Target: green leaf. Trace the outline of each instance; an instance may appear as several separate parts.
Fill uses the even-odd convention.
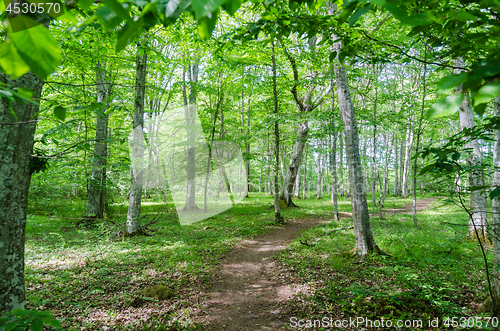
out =
[[[225,1],[223,0],[192,0],[191,3],[191,7],[192,7],[195,14],[195,17],[197,21],[202,18],[205,17],[212,18],[213,14]],[[197,23],[200,24],[200,22]]]
[[[119,30],[117,34],[118,38],[116,45],[116,51],[117,53],[123,50],[129,44],[137,38],[141,32],[143,23],[141,19],[136,22],[131,23],[127,22],[123,28]]]
[[[61,59],[61,50],[57,41],[49,32],[47,29],[40,25],[35,27],[15,33],[11,30],[9,35],[21,58],[29,66],[31,71],[44,80],[58,67]]]
[[[453,74],[444,77],[437,83],[436,94],[446,94],[452,92],[458,86],[462,84],[467,81],[468,75],[466,72],[463,72],[458,75]]]
[[[334,52],[330,53],[329,57],[329,61],[332,62],[334,61],[337,56],[337,52],[336,51],[332,51]]]
[[[428,172],[429,172],[435,168],[435,164],[429,164],[431,165],[427,165],[420,170],[419,175],[422,175]]]
[[[105,27],[106,31],[110,31],[112,30],[120,24],[123,20],[123,19],[119,17],[112,11],[108,8],[108,7],[104,6],[97,9],[96,14],[97,15],[102,18],[104,27]]]
[[[460,157],[461,154],[458,152],[454,152],[452,156],[452,159],[455,161],[457,161]]]
[[[404,24],[408,24],[408,17],[406,9],[404,7],[400,7],[394,3],[390,2],[386,2],[384,6],[385,9],[389,11],[392,15],[402,23]]]
[[[19,321],[14,321],[10,323],[6,326],[5,331],[11,331],[15,329],[19,324]]]
[[[30,89],[22,87],[21,87],[17,89],[17,93],[21,96],[26,99],[31,99],[33,94],[33,93]]]
[[[464,98],[462,94],[458,93],[459,94],[454,94],[440,100],[432,105],[427,114],[426,118],[431,119],[450,115],[456,112],[459,108]]]
[[[62,328],[62,326],[60,322],[56,319],[52,317],[45,319],[45,323],[50,325],[56,328]]]
[[[478,115],[483,116],[484,113],[486,109],[487,104],[485,103],[477,105],[474,106],[474,113],[475,111]]]
[[[490,102],[491,99],[495,97],[500,96],[500,79],[485,85],[480,88],[477,93],[474,97],[474,105],[477,105]]]
[[[59,119],[62,121],[64,121],[66,117],[66,108],[59,106],[58,106],[54,108],[54,115]]]
[[[224,10],[229,14],[232,16],[233,16],[240,7],[242,3],[242,0],[227,0],[223,5]]]
[[[365,14],[370,10],[372,5],[370,4],[366,4],[366,5],[356,10],[349,19],[348,22],[350,26],[352,26],[357,22],[359,18]]]
[[[0,46],[0,65],[4,73],[11,76],[11,79],[15,79],[21,76],[29,71],[29,67],[22,59],[19,55],[16,48],[13,43],[9,40],[3,42]]]
[[[43,321],[39,319],[35,319],[31,325],[30,328],[31,331],[42,331],[43,329]]]
[[[125,8],[126,4],[119,2],[116,0],[103,0],[103,3],[112,11],[118,16],[124,20],[128,21],[126,22],[130,22],[133,20],[132,19],[129,14],[129,11]]]
[[[489,193],[489,195],[490,199],[494,199],[500,197],[500,187],[496,187],[494,190]]]
[[[384,0],[369,0],[370,3],[374,5],[383,6],[385,5],[386,1]]]
[[[92,5],[94,1],[92,0],[79,0],[78,2],[78,6],[86,11],[89,10],[91,5]]]
[[[198,30],[201,38],[204,39],[209,39],[214,28],[217,20],[217,11],[211,18],[207,17],[204,17],[198,20]]]
[[[456,20],[464,22],[477,20],[477,17],[462,9],[463,10],[461,10],[457,12],[453,15]]]

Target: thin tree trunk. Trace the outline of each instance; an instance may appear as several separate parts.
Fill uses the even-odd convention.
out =
[[[107,145],[106,141],[107,137],[109,116],[105,114],[106,109],[109,105],[108,89],[106,83],[105,69],[102,64],[98,61],[96,73],[96,83],[97,101],[105,106],[101,109],[102,114],[98,113],[96,121],[96,140],[93,153],[92,173],[87,192],[87,200],[85,218],[88,219],[103,218],[104,214],[106,177],[107,151]]]
[[[339,160],[339,179],[340,177],[339,184],[340,182],[339,189],[339,195],[344,197],[345,193],[344,174],[344,165],[343,161],[344,155],[344,143],[343,134],[339,134],[339,147],[340,151]]]
[[[342,118],[346,143],[346,148],[347,158],[351,188],[351,201],[354,229],[356,241],[355,253],[362,261],[370,251],[378,250],[372,233],[366,196],[366,192],[361,165],[361,161],[359,153],[359,142],[357,122],[350,94],[346,70],[344,66],[339,63],[338,54],[340,54],[342,47],[341,41],[336,41],[333,45],[337,55],[334,64],[334,70],[336,81],[340,113]],[[327,2],[329,15],[333,15],[336,10],[331,2]],[[337,40],[337,36],[332,35],[332,40]]]
[[[410,170],[410,163],[411,153],[413,142],[413,138],[414,134],[413,129],[413,118],[410,118],[407,126],[406,145],[404,161],[404,167],[402,183],[402,198],[408,198],[409,194],[408,189],[408,181]]]
[[[186,173],[187,177],[186,196],[186,203],[182,210],[183,211],[199,210],[199,208],[196,204],[196,133],[195,129],[197,93],[198,73],[199,70],[196,57],[194,63],[187,66],[189,90],[189,96],[186,98],[187,93],[186,88],[186,84],[184,84],[183,89],[184,103],[186,123],[187,139],[188,146],[187,149],[187,158]],[[223,168],[224,177],[225,176],[225,172]]]
[[[307,144],[305,149],[304,166],[304,171],[303,188],[303,194],[302,198],[303,200],[306,199],[307,181],[307,164],[308,158],[307,160],[308,152],[308,147]]]
[[[394,134],[394,143],[395,141],[394,148],[395,152],[394,167],[394,173],[395,177],[393,194],[394,196],[398,196],[400,191],[399,190],[399,154],[398,152],[399,150],[397,134],[395,132]]]
[[[40,98],[42,93],[43,80],[29,72],[13,81],[4,74],[0,72],[0,81],[8,86],[31,89],[32,93],[32,100],[38,103],[22,103],[12,102],[9,106],[4,99],[0,100],[0,149],[0,316],[5,312],[24,307],[26,303],[26,297],[24,279],[24,252],[26,220],[29,189],[32,172],[42,169],[36,169],[36,165],[43,165],[44,159],[34,158],[33,153],[34,137]]]
[[[322,146],[322,142],[318,140],[318,145],[319,149],[317,161],[317,199],[322,199],[322,176],[323,172],[322,167],[322,150],[321,152]]]
[[[496,267],[500,265],[500,198],[496,198],[492,200],[492,220],[491,229],[492,235],[491,235],[494,247],[493,264],[491,282],[491,289],[493,296],[493,308],[494,316],[498,316],[500,313],[500,270]],[[492,181],[492,189],[500,188],[500,130],[494,130],[493,164],[494,170]],[[498,119],[500,119],[500,98],[496,97],[494,100],[494,116]]]
[[[145,90],[147,71],[147,54],[145,50],[141,56],[139,49],[141,45],[139,41],[136,62],[136,69],[135,96],[133,120],[133,140],[131,148],[132,152],[131,185],[128,210],[127,215],[127,231],[128,235],[136,235],[142,232],[140,226],[141,204],[143,186],[144,162],[144,134],[143,130],[144,124],[144,108]]]
[[[331,201],[334,207],[334,221],[338,221],[339,219],[338,201],[337,200],[338,191],[337,182],[338,182],[337,175],[337,163],[336,158],[337,150],[336,152],[337,146],[337,132],[333,132],[332,146],[331,161],[332,183]],[[333,124],[335,124],[333,119]],[[333,128],[335,131],[335,126]],[[332,109],[333,112],[333,106]],[[333,90],[332,93],[333,95]]]
[[[376,125],[377,117],[376,118],[377,107],[378,89],[376,85],[375,90],[375,96],[373,114],[373,139],[372,143],[373,147],[372,168],[372,206],[376,206],[376,179],[378,174],[377,163],[377,155],[376,157],[377,149],[376,145],[377,131],[377,123]]]
[[[419,147],[422,130],[422,123],[424,114],[426,91],[426,74],[427,66],[425,62],[424,64],[423,78],[422,81],[423,87],[422,104],[421,111],[417,133],[417,140],[415,150],[417,155],[419,151],[420,145]],[[414,161],[413,174],[413,218],[414,226],[417,226],[417,216],[416,212],[417,194],[417,163],[418,157],[415,157]],[[427,53],[427,48],[426,44],[424,52],[425,52],[424,59],[426,59]]]
[[[274,111],[275,118],[274,123],[275,151],[275,157],[274,180],[274,197],[275,219],[277,223],[283,223],[284,221],[282,216],[280,212],[279,197],[279,192],[278,177],[280,159],[279,161],[279,155],[280,142],[279,138],[278,105],[277,82],[277,73],[275,57],[274,39],[272,42],[271,40],[272,56],[273,87]]]
[[[472,217],[469,221],[469,237],[476,239],[480,239],[483,243],[487,238],[487,215],[486,211],[487,207],[487,198],[484,190],[478,190],[471,193],[471,205]],[[469,129],[473,128],[475,125],[472,109],[468,95],[465,95],[464,99],[460,107],[459,113],[460,117],[460,124],[462,129],[468,128]],[[473,140],[465,146],[473,151],[472,152],[467,161],[469,166],[478,167],[482,164],[482,155],[478,140]],[[482,170],[472,170],[469,175],[469,185],[472,187],[482,187],[484,183]],[[454,60],[454,67],[464,67],[464,63],[461,57],[460,59]],[[457,93],[462,93],[463,86],[461,85],[455,89]],[[453,69],[454,74],[458,74],[463,70],[459,69]],[[476,238],[476,228],[481,238]]]
[[[300,186],[301,180],[300,165],[298,169],[295,184],[294,191],[294,197],[296,198],[300,198]]]

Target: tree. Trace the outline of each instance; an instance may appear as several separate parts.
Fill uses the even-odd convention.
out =
[[[29,100],[11,97],[11,100],[1,99],[0,104],[0,164],[0,285],[0,313],[18,308],[24,308],[26,301],[24,282],[24,247],[28,194],[31,176],[36,171],[40,170],[44,160],[33,155],[34,135],[43,83],[43,79],[30,72],[12,81],[6,74],[0,74],[0,82],[19,92],[32,94]]]
[[[343,124],[350,185],[351,187],[351,203],[356,241],[355,253],[362,261],[369,252],[378,251],[371,229],[368,207],[359,151],[359,141],[356,117],[351,99],[346,70],[346,68],[339,62],[338,57],[342,50],[342,41],[337,41],[338,37],[332,34],[333,47],[337,55],[334,65],[334,72],[336,80],[339,109]],[[329,15],[334,15],[336,10],[331,2],[327,2]]]
[[[186,173],[187,177],[186,196],[186,203],[183,209],[185,211],[198,210],[199,208],[196,204],[196,136],[195,123],[197,114],[196,107],[197,88],[199,68],[198,60],[196,57],[188,62],[184,69],[183,78],[184,84],[182,89],[184,104],[184,110],[186,122],[187,140],[187,158]],[[187,86],[189,86],[189,95],[187,91]],[[187,72],[187,81],[185,76]]]
[[[469,237],[476,238],[476,227],[479,229],[477,233],[482,237],[479,238],[483,243],[487,237],[487,216],[486,212],[487,204],[486,192],[481,189],[480,190],[476,190],[471,193],[471,207],[472,217],[469,221]],[[461,129],[462,128],[472,129],[475,125],[472,108],[468,96],[465,95],[461,104],[459,112]],[[482,161],[482,155],[478,140],[473,140],[465,146],[471,149],[471,152],[467,159],[467,162],[469,166],[480,168]],[[482,188],[484,184],[482,170],[478,169],[469,173],[469,185],[473,188]],[[453,69],[455,74],[460,74],[462,70],[458,68],[464,67],[464,63],[461,57],[453,62],[457,69]],[[463,86],[459,85],[455,90],[459,93],[463,93]]]
[[[274,129],[274,143],[275,141],[274,150],[275,154],[274,177],[274,199],[275,219],[277,223],[282,223],[285,221],[281,215],[279,201],[279,187],[278,183],[279,161],[279,149],[280,145],[279,132],[278,116],[279,110],[278,102],[277,81],[277,73],[274,40],[271,41],[272,58],[273,98]]]
[[[144,131],[144,105],[147,70],[147,52],[142,41],[137,43],[136,69],[135,90],[135,94],[132,137],[131,148],[132,161],[131,168],[131,183],[127,216],[127,235],[134,235],[142,233],[140,226],[141,204],[143,188],[144,167],[144,152],[145,148]]]
[[[107,152],[107,145],[108,125],[109,115],[105,112],[109,106],[109,86],[106,78],[104,65],[98,60],[96,71],[96,86],[97,102],[102,104],[102,109],[97,113],[95,144],[93,153],[92,172],[87,191],[87,200],[85,218],[87,219],[104,218],[106,176]]]

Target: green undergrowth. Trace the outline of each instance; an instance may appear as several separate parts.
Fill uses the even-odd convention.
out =
[[[364,263],[358,263],[358,259],[345,254],[353,249],[355,243],[354,230],[348,228],[352,223],[352,219],[343,219],[338,222],[325,223],[306,231],[292,244],[290,249],[279,252],[277,258],[288,270],[315,287],[314,295],[298,297],[290,305],[293,315],[312,319],[325,316],[339,319],[363,317],[375,320],[425,320],[423,331],[428,320],[438,317],[443,330],[447,328],[442,324],[447,318],[478,316],[477,309],[486,296],[487,290],[484,262],[478,243],[467,242],[467,214],[457,207],[438,199],[426,210],[418,213],[418,229],[413,224],[412,215],[385,215],[384,219],[371,217],[372,229],[377,245],[390,256],[371,254]],[[485,247],[490,267],[492,260],[491,247]],[[389,199],[389,205],[396,205],[404,200]],[[309,246],[300,244],[306,242]]]
[[[204,327],[193,322],[190,315],[199,302],[199,297],[221,260],[238,241],[264,234],[275,227],[274,220],[273,197],[263,193],[250,193],[250,197],[231,209],[203,221],[186,226],[180,226],[173,207],[153,198],[144,200],[142,208],[143,224],[150,222],[156,217],[156,223],[147,228],[150,236],[122,237],[127,205],[112,205],[105,220],[95,222],[91,228],[75,226],[83,213],[84,202],[74,199],[64,204],[39,197],[37,206],[30,204],[26,235],[26,281],[29,309],[52,311],[66,329],[85,330],[200,330]],[[402,312],[421,312],[415,301],[408,301],[416,284],[421,284],[422,296],[439,303],[429,305],[429,314],[435,314],[438,305],[448,313],[460,305],[455,303],[469,287],[469,293],[475,297],[482,278],[480,269],[470,267],[480,265],[476,246],[463,240],[464,229],[451,225],[445,228],[438,221],[445,214],[429,212],[421,215],[422,229],[415,231],[408,216],[387,217],[383,222],[373,218],[374,232],[379,246],[391,254],[394,258],[372,257],[362,267],[337,254],[351,249],[354,244],[352,230],[331,232],[336,227],[349,225],[350,200],[339,196],[339,209],[343,218],[340,222],[323,224],[305,233],[303,238],[317,246],[309,247],[294,242],[291,259],[286,259],[286,264],[306,280],[321,277],[328,281],[319,289],[313,302],[313,308],[326,311],[335,309],[350,314],[364,312],[377,315],[381,311],[377,305],[383,305],[383,314],[396,316]],[[302,219],[333,220],[333,207],[328,198],[317,200],[312,192],[308,199],[295,201],[299,208],[289,208],[282,211],[285,220]],[[151,286],[168,286],[174,297],[167,300],[144,297],[138,298],[140,291]],[[412,200],[387,197],[385,208],[400,208]],[[447,220],[453,219],[458,212],[450,208]],[[343,273],[343,277],[330,277],[324,272]],[[424,274],[430,279],[427,283],[420,283]],[[459,276],[463,270],[471,270],[471,274]]]
[[[175,330],[182,325],[187,328],[190,324],[184,317],[190,312],[184,310],[196,290],[204,287],[221,259],[234,244],[243,239],[264,234],[275,226],[273,212],[269,207],[270,197],[263,194],[245,200],[232,209],[203,221],[186,226],[181,226],[172,206],[167,206],[163,203],[146,200],[142,208],[143,224],[152,221],[159,210],[167,210],[157,216],[157,222],[148,228],[151,235],[128,238],[119,235],[124,228],[126,205],[116,205],[111,220],[95,222],[94,227],[88,228],[75,226],[82,211],[71,203],[65,208],[56,204],[28,216],[26,235],[26,281],[29,308],[53,311],[66,328],[101,330],[103,326],[119,329],[145,329],[161,322],[171,325],[169,330]],[[140,290],[155,285],[166,285],[173,291],[175,298],[169,301],[146,298],[143,306],[136,309],[129,305]],[[141,315],[141,309],[149,312]],[[137,313],[138,317],[129,317]]]

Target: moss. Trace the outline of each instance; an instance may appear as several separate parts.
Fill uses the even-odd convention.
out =
[[[155,286],[147,288],[144,289],[138,292],[138,295],[144,297],[157,298],[160,300],[167,300],[173,297],[173,294],[171,290],[166,286],[158,285],[160,286]]]

